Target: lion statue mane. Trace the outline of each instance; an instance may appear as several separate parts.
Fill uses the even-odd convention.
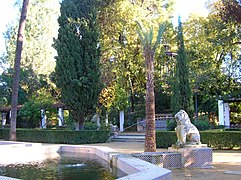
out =
[[[175,116],[176,122],[177,122],[177,126],[175,129],[177,136],[178,140],[176,144],[176,145],[180,146],[187,145],[196,145],[201,144],[200,139],[200,135],[198,129],[192,124],[188,115],[184,110],[180,110]]]

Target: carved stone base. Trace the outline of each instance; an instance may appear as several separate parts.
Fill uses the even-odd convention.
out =
[[[177,149],[172,147],[170,147],[168,148],[168,152],[173,152],[180,153],[182,156],[182,164],[183,168],[211,168],[212,162],[212,148],[204,147],[193,147],[194,146],[192,145],[189,145],[192,146],[192,147],[186,147]],[[202,146],[200,145],[194,145],[195,146]]]

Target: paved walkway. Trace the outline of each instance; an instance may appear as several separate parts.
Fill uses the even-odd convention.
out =
[[[193,180],[191,179],[198,180],[241,180],[241,150],[213,150],[213,159],[212,168],[208,169],[173,169],[172,172],[172,179],[175,180]],[[144,150],[144,143],[140,142],[109,142],[111,143],[91,144],[94,146],[106,146],[114,149],[119,152],[124,153],[136,153],[143,152]],[[159,152],[165,152],[168,150],[159,148],[156,150]]]

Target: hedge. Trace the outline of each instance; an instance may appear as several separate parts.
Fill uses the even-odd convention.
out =
[[[215,149],[226,149],[241,148],[241,131],[201,131],[200,134],[202,143],[206,144],[210,147],[214,148]]]
[[[17,141],[31,142],[46,143],[50,143],[71,144],[82,144],[101,143],[105,143],[109,138],[110,131],[80,131],[60,130],[48,130],[28,129],[17,129]],[[0,139],[3,139],[8,140],[9,136],[9,129],[0,129]]]
[[[207,144],[209,148],[210,147],[211,147],[215,149],[230,149],[237,148],[241,149],[241,131],[200,131],[201,140],[202,144]],[[167,148],[172,146],[172,144],[175,144],[177,140],[176,133],[173,131],[157,131],[156,134],[156,144],[158,148]]]

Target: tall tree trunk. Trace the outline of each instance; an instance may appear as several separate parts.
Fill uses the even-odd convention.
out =
[[[152,47],[147,45],[144,49],[144,53],[146,65],[146,74],[147,78],[146,87],[146,124],[145,143],[145,152],[156,152],[156,148],[155,121],[155,105],[154,86],[154,54],[151,49],[151,48]]]
[[[20,66],[21,57],[22,51],[23,42],[24,32],[26,21],[27,12],[29,1],[30,0],[24,0],[23,2],[20,20],[19,25],[17,41],[16,51],[14,67],[13,83],[12,90],[11,112],[11,117],[10,130],[9,139],[13,141],[16,141],[16,130],[17,112],[18,96],[19,84]]]

